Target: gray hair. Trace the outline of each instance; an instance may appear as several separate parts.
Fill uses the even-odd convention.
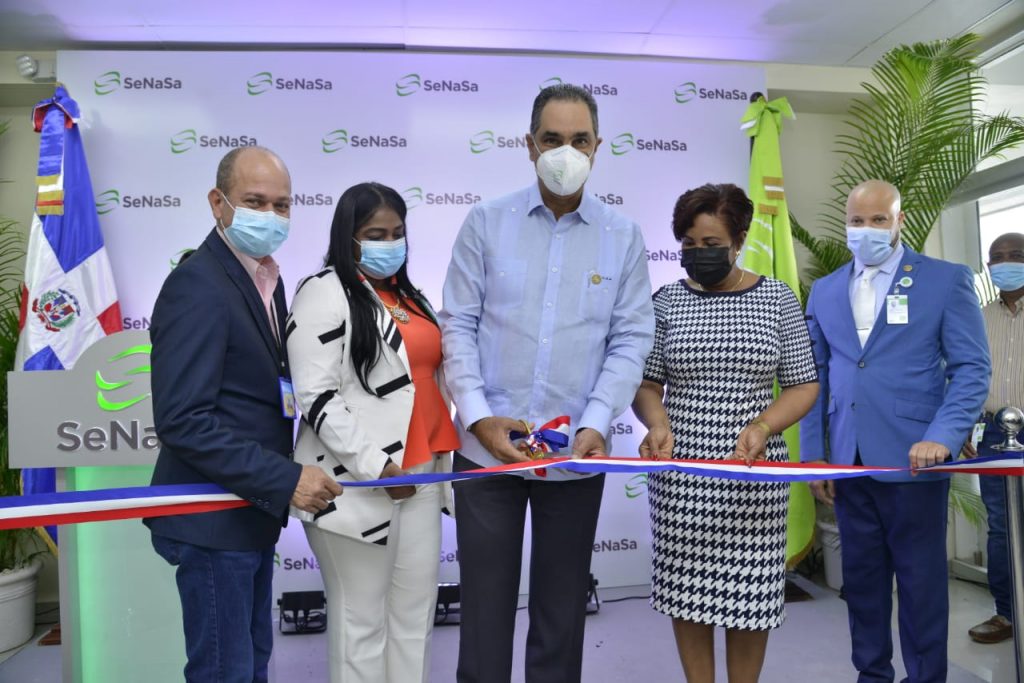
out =
[[[580,86],[568,83],[560,83],[543,88],[534,100],[531,118],[530,131],[531,135],[535,135],[539,131],[541,112],[550,100],[582,102],[586,104],[590,111],[595,137],[598,132],[598,119],[597,104],[592,94]]]

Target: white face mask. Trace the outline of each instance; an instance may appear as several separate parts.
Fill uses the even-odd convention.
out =
[[[534,146],[539,155],[536,165],[536,171],[538,176],[548,190],[558,196],[569,196],[574,194],[582,188],[588,177],[591,169],[591,157],[581,152],[570,145],[566,145],[541,153],[534,141]]]

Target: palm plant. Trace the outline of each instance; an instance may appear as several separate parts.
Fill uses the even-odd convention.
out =
[[[1024,143],[1024,119],[1003,114],[988,116],[978,112],[987,85],[975,61],[978,36],[969,34],[960,37],[891,49],[871,70],[878,84],[863,83],[868,99],[854,101],[848,113],[848,131],[836,139],[842,163],[832,182],[833,193],[819,217],[823,235],[815,237],[791,215],[794,237],[811,252],[801,285],[805,295],[812,280],[835,271],[851,257],[845,245],[845,201],[850,191],[863,180],[873,178],[891,181],[900,191],[906,216],[901,240],[915,251],[922,251],[928,236],[953,193],[980,163]]]
[[[969,34],[957,38],[897,47],[886,54],[871,70],[878,84],[863,83],[868,99],[854,101],[848,113],[848,131],[838,137],[837,146],[843,161],[832,182],[833,193],[819,217],[823,235],[815,237],[791,215],[792,234],[811,254],[801,280],[801,294],[805,301],[812,281],[838,269],[851,258],[845,240],[845,202],[850,191],[863,180],[874,178],[889,181],[901,191],[905,220],[900,239],[913,250],[922,251],[930,233],[953,193],[980,163],[1024,143],[1024,119],[1003,114],[989,116],[978,112],[987,85],[975,62],[977,35]],[[950,505],[978,528],[987,517],[980,497],[963,476],[956,476],[951,483]],[[984,302],[994,298],[986,276],[978,278],[979,298]]]
[[[25,256],[24,239],[18,228],[18,223],[12,219],[0,217],[0,372],[3,376],[0,382],[0,496],[15,496],[21,493],[20,470],[9,468],[8,449],[8,400],[6,374],[13,369],[18,338],[18,309],[20,301],[20,283],[22,272],[22,262]],[[45,550],[34,529],[15,529],[11,530],[0,530],[0,571],[20,567]],[[0,136],[7,130],[8,122],[2,121],[0,125]]]

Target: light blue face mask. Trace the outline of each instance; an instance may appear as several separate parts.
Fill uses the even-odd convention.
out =
[[[273,253],[284,243],[289,233],[289,219],[281,216],[272,211],[261,212],[244,207],[233,207],[221,191],[224,201],[235,211],[232,223],[224,228],[224,233],[229,242],[240,252],[253,258],[260,259]]]
[[[866,227],[847,226],[846,231],[848,248],[861,263],[870,266],[880,265],[893,252],[894,248],[892,244],[892,232],[887,229],[870,228]]]
[[[991,278],[996,287],[1003,291],[1013,291],[1024,288],[1024,263],[1016,262],[1003,262],[989,266]]]
[[[378,279],[384,279],[389,278],[396,274],[406,260],[407,248],[405,237],[392,241],[359,241],[361,252],[361,257],[358,263],[359,268],[368,276]]]

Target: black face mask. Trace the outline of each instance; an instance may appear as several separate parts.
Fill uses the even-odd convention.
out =
[[[730,260],[730,247],[709,247],[699,248],[691,247],[682,250],[681,264],[691,278],[703,287],[707,287],[717,285],[727,278],[734,266]]]

